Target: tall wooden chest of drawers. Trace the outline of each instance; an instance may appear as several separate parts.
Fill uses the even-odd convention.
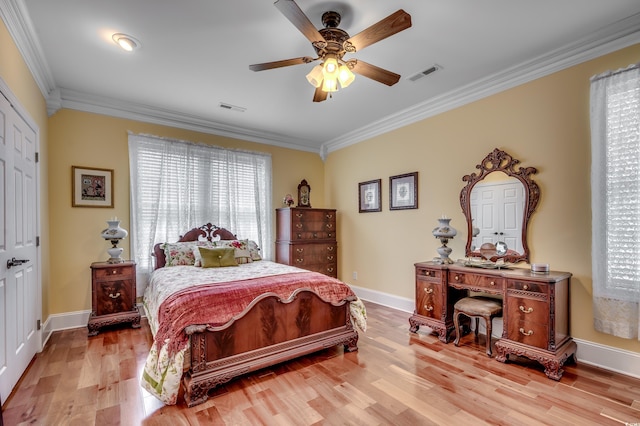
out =
[[[92,310],[87,327],[91,336],[97,335],[101,327],[124,322],[131,322],[133,328],[139,328],[141,316],[136,305],[136,264],[132,261],[126,261],[121,263],[113,264],[105,262],[95,262],[91,264],[92,278]]]
[[[300,208],[281,208],[276,210],[276,262],[295,266],[312,271],[320,272],[329,276],[337,278],[337,254],[336,227],[336,209]]]

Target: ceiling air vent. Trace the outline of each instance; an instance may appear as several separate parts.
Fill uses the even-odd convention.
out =
[[[242,112],[246,111],[246,108],[233,105],[221,102],[220,101],[219,106],[220,108],[235,111]]]
[[[420,79],[441,69],[442,69],[442,67],[436,64],[435,64],[429,68],[407,77],[407,79],[414,82]]]

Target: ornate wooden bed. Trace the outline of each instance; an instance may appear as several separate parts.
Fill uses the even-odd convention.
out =
[[[353,326],[350,315],[350,303],[357,299],[354,295],[337,304],[326,301],[309,288],[300,288],[294,292],[292,297],[284,300],[274,293],[267,292],[255,298],[241,313],[225,324],[217,326],[207,325],[190,325],[189,346],[185,356],[185,369],[182,378],[185,403],[190,407],[206,401],[210,390],[238,376],[329,347],[342,344],[348,352],[357,350],[358,334]],[[194,228],[180,238],[179,242],[196,241],[236,240],[236,236],[227,230],[209,223],[199,228]],[[156,269],[165,267],[165,254],[161,243],[154,247]]]

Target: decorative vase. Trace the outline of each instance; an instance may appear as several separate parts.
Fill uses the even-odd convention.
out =
[[[111,242],[113,246],[107,250],[110,256],[107,262],[110,263],[119,263],[123,262],[121,255],[124,249],[117,247],[120,240],[125,238],[128,234],[126,230],[120,227],[120,221],[116,219],[110,220],[107,221],[109,227],[101,232],[101,237]]]
[[[444,264],[450,264],[454,262],[449,258],[449,256],[453,250],[447,246],[448,241],[454,237],[457,233],[456,229],[450,226],[450,218],[443,217],[439,219],[438,218],[439,224],[432,232],[435,237],[440,240],[443,245],[436,250],[440,254],[440,259],[433,260],[437,263]]]

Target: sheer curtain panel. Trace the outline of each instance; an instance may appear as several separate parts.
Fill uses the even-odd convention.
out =
[[[257,242],[265,259],[271,259],[271,223],[272,219],[271,160],[270,154],[234,150],[177,140],[129,133],[129,144],[131,199],[131,227],[130,240],[132,256],[137,263],[138,277],[138,294],[142,294],[154,264],[152,254],[154,244],[164,242],[174,242],[187,231],[209,222],[232,231],[240,239],[249,239]]]
[[[593,301],[595,330],[623,338],[638,339],[640,291],[640,70],[637,64],[625,69],[606,73],[592,77],[590,95],[592,166],[591,170],[592,226]]]

